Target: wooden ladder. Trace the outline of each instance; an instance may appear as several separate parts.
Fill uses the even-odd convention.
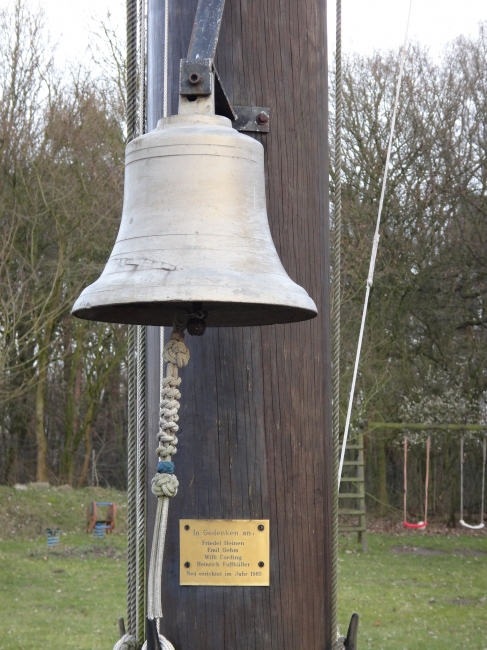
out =
[[[358,532],[358,541],[362,546],[363,552],[367,551],[366,528],[365,489],[365,469],[363,433],[358,433],[350,442],[353,444],[347,444],[339,496],[339,508],[338,512],[339,518],[339,532]],[[340,523],[340,520],[343,516],[356,518],[357,524],[344,523]],[[351,501],[353,505],[349,505]]]

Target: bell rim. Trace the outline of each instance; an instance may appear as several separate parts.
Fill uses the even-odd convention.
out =
[[[248,327],[298,323],[314,319],[318,316],[318,311],[312,299],[308,297],[309,301],[315,308],[298,306],[278,304],[242,302],[226,302],[210,301],[202,303],[202,307],[208,314],[206,321],[207,327]],[[172,326],[177,312],[182,309],[191,314],[193,303],[186,301],[168,301],[163,303],[152,301],[128,303],[124,302],[107,305],[100,305],[73,307],[71,314],[84,320],[116,324],[135,325]]]

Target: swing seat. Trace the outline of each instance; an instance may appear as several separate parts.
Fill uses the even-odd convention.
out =
[[[472,530],[482,530],[485,526],[484,522],[477,525],[472,525],[468,524],[462,519],[459,520],[460,525],[464,527],[465,528]]]
[[[410,523],[404,520],[403,524],[406,528],[413,529],[423,529],[427,527],[428,523],[427,521],[421,522],[423,521],[416,523],[418,524]]]

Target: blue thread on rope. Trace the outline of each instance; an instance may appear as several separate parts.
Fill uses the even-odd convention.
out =
[[[157,472],[160,473],[174,474],[174,469],[175,467],[173,462],[167,461],[160,461],[158,464],[157,468]]]

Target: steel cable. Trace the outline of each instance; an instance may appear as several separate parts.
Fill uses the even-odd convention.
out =
[[[136,370],[136,326],[128,326],[128,358],[127,362],[128,378],[128,421],[127,444],[127,630],[130,635],[135,635],[137,614],[136,595],[136,535],[137,517],[136,488],[137,438]]]
[[[136,487],[137,503],[136,550],[136,572],[137,606],[136,637],[141,644],[145,637],[145,559],[146,547],[145,543],[146,485],[146,452],[145,448],[146,436],[146,326],[137,326],[137,483]]]
[[[377,218],[368,275],[366,283],[366,291],[360,328],[351,386],[343,437],[338,475],[338,489],[340,484],[352,410],[356,383],[363,339],[365,325],[370,293],[372,287],[379,241],[381,219],[391,155],[394,131],[398,108],[400,92],[404,68],[412,3],[412,0],[410,0],[407,22],[403,46],[401,52],[400,64],[391,123],[384,171]]]
[[[130,635],[135,635],[136,631],[137,611],[137,579],[136,568],[137,560],[136,537],[137,515],[136,487],[137,467],[137,403],[136,399],[137,385],[136,350],[137,344],[136,335],[136,327],[131,325],[128,329],[127,364],[128,403],[127,444],[127,630]],[[131,141],[137,134],[137,0],[127,0],[126,7],[126,34],[127,42],[126,65],[126,108],[127,142]]]
[[[127,142],[130,142],[137,134],[137,33],[137,0],[127,0],[126,9],[126,37],[127,41],[126,50],[126,112],[127,134]]]
[[[334,154],[333,236],[332,279],[332,415],[333,447],[333,480],[332,531],[332,573],[331,577],[332,599],[331,624],[332,636],[332,644],[335,645],[338,626],[338,493],[339,489],[338,474],[339,466],[340,386],[340,320],[341,298],[341,237],[342,219],[341,188],[342,148],[341,136],[342,126],[342,79],[341,24],[341,0],[336,1],[336,42],[335,65],[335,131]]]
[[[146,326],[137,326],[137,536],[136,543],[137,567],[136,572],[137,610],[136,638],[142,644],[145,637],[146,598],[146,355],[147,351]],[[138,7],[138,135],[144,135],[146,128],[146,0],[139,0]]]

